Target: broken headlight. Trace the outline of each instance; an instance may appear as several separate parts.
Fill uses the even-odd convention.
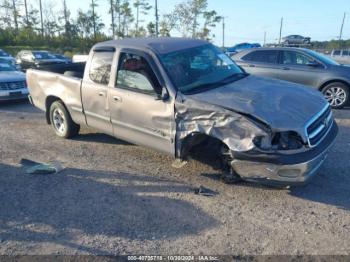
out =
[[[263,150],[294,150],[299,149],[304,146],[302,145],[304,144],[301,138],[298,134],[294,132],[289,131],[287,132],[281,132],[275,133],[272,137],[272,138],[268,136],[261,136],[254,138],[253,142],[254,142],[255,146]]]

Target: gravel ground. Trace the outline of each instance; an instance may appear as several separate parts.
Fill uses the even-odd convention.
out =
[[[337,141],[319,174],[308,186],[283,190],[246,183],[227,185],[219,181],[218,172],[204,161],[192,160],[181,169],[171,168],[173,159],[148,149],[129,144],[89,129],[83,129],[80,135],[73,140],[64,140],[56,137],[50,126],[46,125],[43,114],[25,102],[12,104],[0,104],[0,255],[6,254],[102,254],[106,255],[123,254],[218,254],[252,255],[257,254],[350,254],[350,109],[335,112],[340,131]],[[55,175],[27,175],[20,163],[22,158],[39,162],[60,161],[66,169]],[[194,188],[202,185],[218,193],[212,198],[194,194]]]

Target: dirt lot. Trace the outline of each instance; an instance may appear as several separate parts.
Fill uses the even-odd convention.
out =
[[[0,254],[214,254],[350,254],[350,109],[334,112],[341,130],[336,143],[318,176],[306,187],[280,190],[244,183],[237,185],[226,185],[219,180],[217,172],[212,167],[193,160],[180,170],[171,167],[173,159],[148,149],[126,143],[85,128],[75,140],[64,140],[56,137],[51,127],[46,125],[43,114],[27,103],[0,104]],[[62,162],[67,169],[56,175],[27,175],[20,163],[22,158],[42,162],[56,160]],[[201,184],[219,193],[210,198],[193,194],[194,188]]]

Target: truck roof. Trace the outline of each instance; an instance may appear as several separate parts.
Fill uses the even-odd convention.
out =
[[[203,40],[183,38],[165,37],[158,38],[128,38],[124,39],[107,41],[96,44],[93,48],[100,47],[119,47],[134,48],[144,50],[151,50],[156,53],[160,54],[164,54],[186,49],[204,45],[209,43]]]

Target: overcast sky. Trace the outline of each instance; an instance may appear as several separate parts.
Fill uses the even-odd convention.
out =
[[[331,1],[327,0],[208,0],[208,9],[212,9],[217,10],[218,14],[226,17],[226,46],[230,46],[236,43],[243,42],[263,42],[264,32],[267,34],[267,42],[273,42],[277,40],[279,35],[279,29],[281,17],[285,18],[284,19],[283,35],[298,34],[309,36],[314,40],[325,40],[336,39],[339,35],[340,28],[344,12],[346,12],[347,16],[344,27],[343,38],[350,38],[350,0],[335,0]],[[110,25],[110,16],[108,13],[108,0],[98,0],[98,13],[103,19],[106,25]],[[85,10],[89,8],[89,0],[67,0],[67,3],[74,16],[78,8]],[[182,0],[158,0],[159,10],[160,14],[168,13],[178,3]],[[222,45],[222,25],[220,24],[214,29],[215,37],[214,42],[218,45]],[[147,22],[154,18],[154,10],[151,10],[146,19]],[[150,5],[154,5],[154,0],[149,0]]]

